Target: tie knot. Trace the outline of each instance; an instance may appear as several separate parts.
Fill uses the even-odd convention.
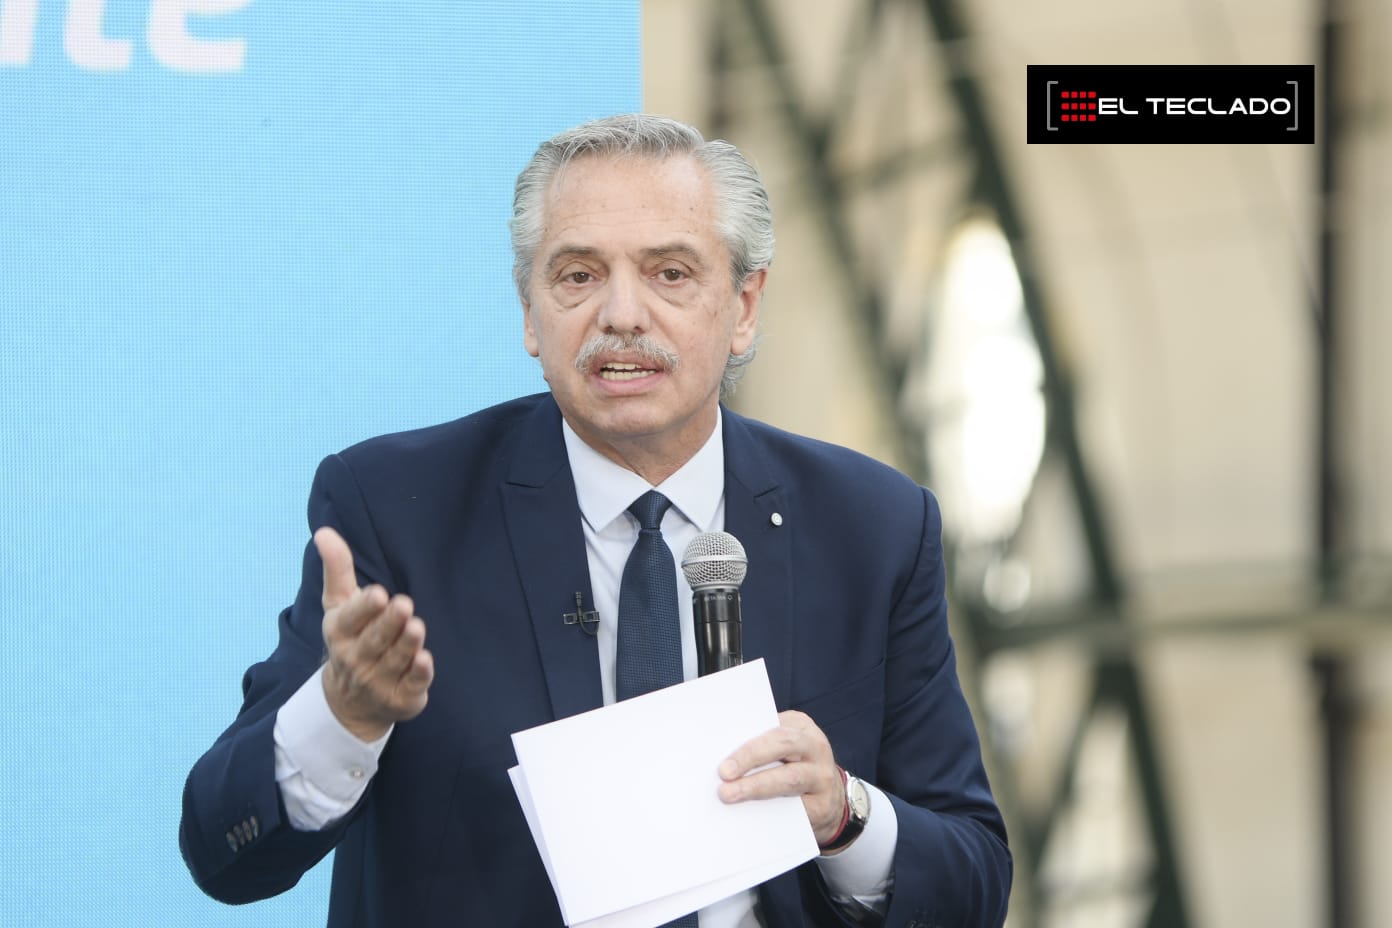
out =
[[[654,490],[650,490],[641,496],[627,509],[639,522],[642,530],[646,531],[659,530],[661,521],[665,513],[670,508],[671,503],[666,497]]]

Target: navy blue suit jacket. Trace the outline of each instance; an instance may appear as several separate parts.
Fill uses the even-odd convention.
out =
[[[299,596],[280,616],[277,649],[243,677],[244,703],[235,722],[194,766],[186,785],[179,843],[196,883],[213,897],[236,904],[279,894],[335,847],[329,926],[560,925],[558,907],[505,771],[515,763],[510,733],[602,705],[596,640],[561,620],[579,590],[593,603],[577,501],[555,402],[543,393],[504,404],[441,426],[377,438],[325,459],[318,470],[309,505],[310,528],[333,525],[352,547],[360,582],[410,594],[426,624],[436,672],[427,707],[417,719],[396,726],[365,796],[344,820],[319,833],[298,832],[286,820],[274,776],[273,727],[277,710],[323,661],[320,561],[312,544],[306,548]],[[750,573],[742,589],[744,656],[765,659],[777,705],[805,711],[827,734],[839,763],[889,793],[900,823],[888,925],[994,925],[1003,921],[1012,870],[1002,822],[984,776],[975,729],[960,690],[946,619],[939,513],[932,496],[898,473],[859,454],[776,430],[725,411],[725,526],[747,549]],[[839,924],[813,862],[760,887],[761,908],[770,927]]]

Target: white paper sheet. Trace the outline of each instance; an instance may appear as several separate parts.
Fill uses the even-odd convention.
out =
[[[509,772],[568,925],[590,928],[650,928],[734,894],[812,859],[819,852],[799,797],[725,804],[719,800],[717,767],[737,746],[777,725],[777,714],[763,661],[758,661],[512,735],[519,765]]]

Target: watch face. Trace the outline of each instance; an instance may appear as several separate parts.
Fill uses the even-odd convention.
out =
[[[869,811],[869,795],[863,783],[857,778],[851,778],[848,790],[848,798],[851,808],[852,815],[862,820],[868,817]]]

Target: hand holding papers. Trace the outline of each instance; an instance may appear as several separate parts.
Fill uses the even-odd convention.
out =
[[[649,928],[732,895],[814,858],[818,852],[801,800],[791,797],[727,805],[718,798],[718,764],[744,742],[779,725],[764,663],[760,660],[512,735],[519,764],[509,772],[568,925],[601,928]]]

